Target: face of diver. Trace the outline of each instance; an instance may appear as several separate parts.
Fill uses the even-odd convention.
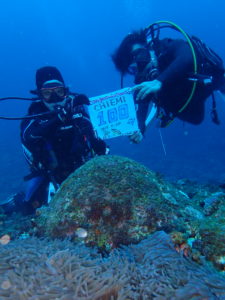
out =
[[[60,82],[52,80],[45,83],[43,85],[39,92],[44,104],[51,110],[54,110],[55,106],[59,105],[63,106],[66,98],[66,89],[64,85]]]
[[[151,59],[149,51],[144,45],[138,44],[134,44],[131,50],[132,62],[128,68],[128,73],[135,75],[139,72],[142,72]]]
[[[66,93],[65,92],[65,88],[63,87],[59,87],[55,86],[57,87],[47,88],[42,88],[40,91],[40,93],[44,101],[46,101],[48,103],[56,103],[62,101],[63,101],[64,98]]]

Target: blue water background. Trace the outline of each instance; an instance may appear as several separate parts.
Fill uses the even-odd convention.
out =
[[[157,20],[169,20],[176,23],[189,33],[200,37],[225,59],[225,41],[224,37],[225,27],[224,17],[225,5],[223,0],[178,1],[154,0],[59,0],[13,0],[1,2],[0,19],[0,35],[1,39],[0,56],[1,60],[0,69],[0,97],[11,96],[30,96],[29,90],[35,87],[35,72],[37,68],[46,65],[55,65],[61,70],[66,83],[72,91],[84,93],[91,97],[103,94],[120,88],[120,78],[113,65],[110,56],[123,38],[130,31],[144,27]],[[199,126],[193,126],[176,121],[168,128],[160,130],[166,150],[165,156],[158,128],[150,127],[143,142],[138,145],[131,145],[126,137],[107,141],[111,148],[111,154],[119,154],[133,158],[143,163],[151,169],[161,173],[170,179],[188,178],[202,182],[223,182],[225,178],[225,158],[224,154],[225,146],[225,102],[218,97],[217,105],[221,125],[217,126],[210,121],[211,99],[207,101],[205,122]],[[9,195],[23,188],[22,177],[28,173],[22,153],[19,136],[19,121],[0,121],[0,163],[1,169],[0,192],[0,201]],[[8,101],[0,104],[0,114],[7,116],[17,116],[26,114],[29,103],[18,101]],[[130,77],[125,79],[126,85],[131,85]]]

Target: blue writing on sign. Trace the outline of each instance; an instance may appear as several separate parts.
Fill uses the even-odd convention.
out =
[[[99,122],[98,126],[102,126],[106,124],[106,120],[105,122],[103,112],[105,111],[100,111],[97,116],[98,120],[99,118]]]
[[[123,104],[119,106],[118,109],[119,118],[120,120],[125,119],[127,119],[129,116],[128,106],[127,104]]]
[[[106,111],[100,111],[97,116],[99,122],[98,126],[102,126],[106,124],[108,121],[108,123],[112,123],[117,121],[119,120],[123,120],[129,118],[129,114],[128,105],[126,104],[121,104],[123,105],[119,105],[118,108],[111,108],[107,110],[105,114],[103,113]],[[106,117],[107,119],[107,120],[105,119]]]

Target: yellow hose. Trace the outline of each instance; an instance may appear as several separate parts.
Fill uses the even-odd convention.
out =
[[[193,58],[194,70],[194,74],[197,74],[197,60],[194,48],[192,43],[189,37],[183,29],[174,23],[169,21],[165,21],[161,20],[163,21],[158,21],[154,23],[145,28],[148,29],[152,27],[152,26],[156,24],[160,24],[165,23],[170,25],[179,31],[184,36],[188,43],[190,47],[192,54]],[[180,113],[185,109],[192,99],[196,88],[197,83],[195,82],[193,82],[193,84],[191,92],[187,100],[183,106],[179,109],[178,113]],[[168,125],[171,123],[170,121]]]

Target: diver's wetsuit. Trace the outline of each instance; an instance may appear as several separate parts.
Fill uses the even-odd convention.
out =
[[[158,67],[159,75],[156,79],[163,83],[161,89],[157,95],[155,102],[157,106],[163,108],[166,114],[172,113],[173,115],[181,120],[194,124],[200,124],[204,118],[204,103],[213,91],[224,85],[224,69],[222,65],[220,70],[219,70],[205,63],[204,58],[199,54],[197,49],[195,49],[198,66],[198,73],[206,75],[212,76],[212,83],[207,85],[198,80],[195,92],[190,102],[183,112],[179,113],[178,112],[183,106],[189,98],[194,83],[188,79],[194,75],[194,65],[192,52],[188,43],[183,40],[166,38],[158,41],[157,47],[154,48],[158,61]],[[145,128],[144,123],[147,113],[148,103],[141,103],[137,111],[140,128],[143,132]],[[137,73],[135,80],[136,84],[146,81],[146,78]],[[151,95],[147,99],[147,102],[153,99]]]
[[[76,97],[70,96],[72,100],[71,115],[63,122],[58,118],[57,114],[45,116],[40,119],[23,120],[21,124],[21,138],[24,149],[25,156],[31,168],[31,177],[38,177],[40,176],[48,182],[53,178],[59,184],[66,179],[68,175],[85,162],[88,158],[93,150],[96,154],[101,155],[106,154],[106,146],[104,141],[95,137],[92,125],[85,109],[85,105],[76,105]],[[28,113],[29,115],[50,112],[42,101],[38,101],[30,105]],[[31,199],[25,199],[26,203]]]

